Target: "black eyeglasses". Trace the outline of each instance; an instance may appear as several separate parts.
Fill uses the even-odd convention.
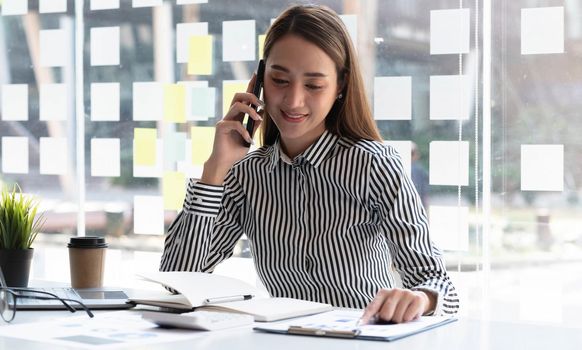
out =
[[[19,298],[26,299],[53,300],[58,300],[71,312],[77,312],[69,303],[73,302],[79,304],[85,311],[90,318],[95,317],[88,307],[78,300],[70,299],[64,299],[52,293],[25,288],[12,288],[0,287],[0,315],[5,322],[11,322],[15,316],[17,303]],[[27,293],[36,293],[42,295],[31,295]],[[24,291],[28,294],[23,294]]]

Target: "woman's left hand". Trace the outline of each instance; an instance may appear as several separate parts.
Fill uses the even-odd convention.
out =
[[[373,300],[368,304],[360,321],[361,324],[368,324],[374,318],[381,321],[399,323],[408,322],[412,320],[417,319],[424,314],[434,310],[436,303],[436,296],[420,291],[415,291],[406,289],[395,288],[391,289],[380,289]]]

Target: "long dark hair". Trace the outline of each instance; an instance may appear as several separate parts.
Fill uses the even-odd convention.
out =
[[[326,129],[337,135],[354,139],[382,140],[378,130],[365,94],[365,90],[356,54],[348,32],[339,16],[332,10],[324,6],[312,5],[297,5],[288,8],[280,15],[270,27],[266,35],[263,53],[263,58],[267,59],[275,43],[286,35],[291,34],[296,35],[316,45],[329,55],[335,64],[338,77],[338,83],[341,88],[342,98],[336,100],[326,119]],[[272,145],[276,140],[279,134],[278,128],[265,111],[265,117],[262,126],[262,145]]]

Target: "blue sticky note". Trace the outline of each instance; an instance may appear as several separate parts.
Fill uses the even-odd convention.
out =
[[[191,90],[191,99],[190,120],[207,120],[215,117],[215,107],[216,89],[207,87],[193,87]]]

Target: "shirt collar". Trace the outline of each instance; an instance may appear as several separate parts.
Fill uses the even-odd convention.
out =
[[[292,159],[291,159],[281,150],[280,138],[278,138],[273,145],[273,151],[271,155],[270,170],[271,172],[277,164],[279,160],[291,165],[298,165],[308,163],[316,168],[326,159],[334,154],[335,147],[340,138],[326,129],[323,134],[301,154]]]

